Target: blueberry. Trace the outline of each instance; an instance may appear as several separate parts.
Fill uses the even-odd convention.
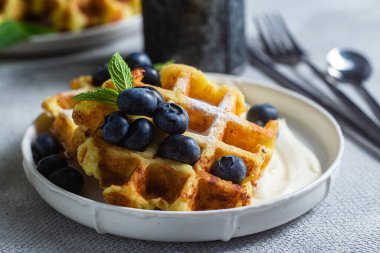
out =
[[[54,171],[48,178],[49,180],[56,185],[66,190],[76,194],[79,194],[83,186],[84,182],[83,176],[76,170],[72,168],[68,167]]]
[[[137,87],[135,88],[147,89],[151,91],[152,91],[153,95],[156,97],[157,101],[157,105],[166,101],[164,99],[160,92],[158,92],[155,88],[147,86],[143,86],[141,87]]]
[[[197,142],[193,138],[177,134],[169,136],[160,144],[157,155],[160,157],[169,159],[188,164],[193,165],[199,160],[201,151],[199,146]]]
[[[135,68],[142,68],[143,70],[143,74],[144,76],[142,80],[143,83],[152,85],[156,86],[161,87],[160,75],[159,73],[154,67],[146,65],[139,65]]]
[[[235,156],[229,155],[228,155],[218,159],[213,166],[211,170],[211,174],[225,180],[230,181],[231,181],[236,184],[240,184],[243,180],[245,177],[247,171],[246,166],[244,162],[241,158]]]
[[[129,67],[132,69],[136,68],[139,65],[145,65],[152,66],[152,62],[149,56],[146,54],[142,52],[135,52],[128,55],[125,60]]]
[[[43,158],[50,155],[55,154],[59,154],[62,149],[62,147],[55,137],[54,137],[49,133],[46,133],[39,135],[35,141],[33,142],[31,147],[34,161],[36,164]]]
[[[66,160],[63,156],[54,154],[55,155],[52,155],[45,157],[39,161],[37,165],[37,169],[43,176],[47,178],[50,174],[57,170],[68,166],[68,164]]]
[[[103,139],[107,142],[112,144],[116,144],[120,143],[128,131],[129,125],[127,116],[123,114],[124,113],[117,111],[119,112],[114,112],[110,114],[105,117],[105,121],[101,129],[103,137]]]
[[[165,132],[169,134],[182,134],[187,130],[189,122],[189,117],[186,111],[180,106],[174,103],[162,103],[157,106],[157,108],[154,112],[153,118],[154,122],[158,128]]]
[[[151,90],[147,89],[135,88],[131,88],[125,90],[120,93],[117,102],[119,109],[127,114],[133,115],[137,115],[152,116],[154,111],[157,106],[157,101],[156,97]]]
[[[270,120],[274,120],[278,119],[278,113],[276,108],[269,104],[260,104],[250,108],[248,112],[247,117],[248,120],[257,124],[261,126],[265,126]]]
[[[96,71],[92,74],[92,82],[94,86],[100,86],[106,81],[111,78],[111,77],[108,70],[108,64],[104,64],[98,67]]]
[[[123,146],[129,149],[139,151],[144,151],[146,147],[150,144],[153,138],[154,132],[154,127],[152,123],[148,120],[144,118],[142,118],[135,120],[130,126],[128,132],[125,137],[122,143]]]

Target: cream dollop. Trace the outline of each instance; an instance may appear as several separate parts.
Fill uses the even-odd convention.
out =
[[[319,161],[310,149],[309,149],[300,141],[296,137],[290,129],[284,119],[279,119],[279,136],[276,143],[276,147],[271,160],[257,184],[254,192],[253,203],[257,203],[261,201],[275,198],[294,192],[316,180],[321,174],[321,167]]]

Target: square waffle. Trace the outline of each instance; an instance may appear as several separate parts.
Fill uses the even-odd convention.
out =
[[[86,141],[78,147],[78,161],[86,173],[97,178],[104,189],[103,196],[106,202],[111,204],[136,208],[183,211],[223,209],[249,205],[253,194],[253,189],[257,181],[270,159],[274,149],[277,132],[277,121],[271,121],[263,128],[240,117],[247,110],[243,96],[237,89],[227,86],[219,86],[210,82],[202,72],[191,67],[172,63],[161,70],[161,76],[162,88],[154,87],[161,93],[165,100],[181,105],[189,114],[189,129],[184,135],[192,137],[199,145],[201,149],[201,157],[194,166],[189,165],[162,158],[156,156],[159,145],[167,135],[156,129],[155,138],[145,151],[141,152],[132,151],[125,148],[109,144],[104,141],[99,130],[107,111],[103,114],[98,111],[99,104],[89,101],[81,102],[75,106],[73,116],[75,123],[86,132]],[[243,159],[247,167],[246,177],[240,185],[235,184],[210,174],[211,167],[217,159],[226,155],[234,155]],[[134,86],[145,86],[139,78],[135,78]],[[115,106],[102,104],[111,111],[116,110]],[[103,86],[111,85],[109,80]],[[129,117],[133,120],[139,117]]]

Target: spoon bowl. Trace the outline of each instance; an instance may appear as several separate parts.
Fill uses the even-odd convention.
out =
[[[372,71],[372,68],[370,63],[365,56],[353,50],[347,49],[334,48],[328,53],[326,58],[327,62],[327,71],[328,75],[338,82],[343,82],[353,84],[360,95],[364,98],[371,109],[380,121],[380,106],[378,102],[368,91],[364,86],[364,82],[370,75]]]
[[[370,62],[368,61],[366,57],[356,51],[348,49],[335,48],[328,52],[326,59],[327,61],[327,70],[328,74],[336,80],[341,82],[345,82],[357,85],[361,84],[371,75],[372,69]]]

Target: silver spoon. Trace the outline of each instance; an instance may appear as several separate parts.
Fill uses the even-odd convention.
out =
[[[364,82],[370,75],[372,71],[371,65],[367,59],[361,54],[353,50],[339,48],[335,48],[328,52],[326,59],[327,61],[327,72],[331,77],[337,81],[342,82],[353,84],[357,89],[360,94],[367,102],[374,114],[380,119],[380,105],[376,100],[368,91],[364,86]]]

